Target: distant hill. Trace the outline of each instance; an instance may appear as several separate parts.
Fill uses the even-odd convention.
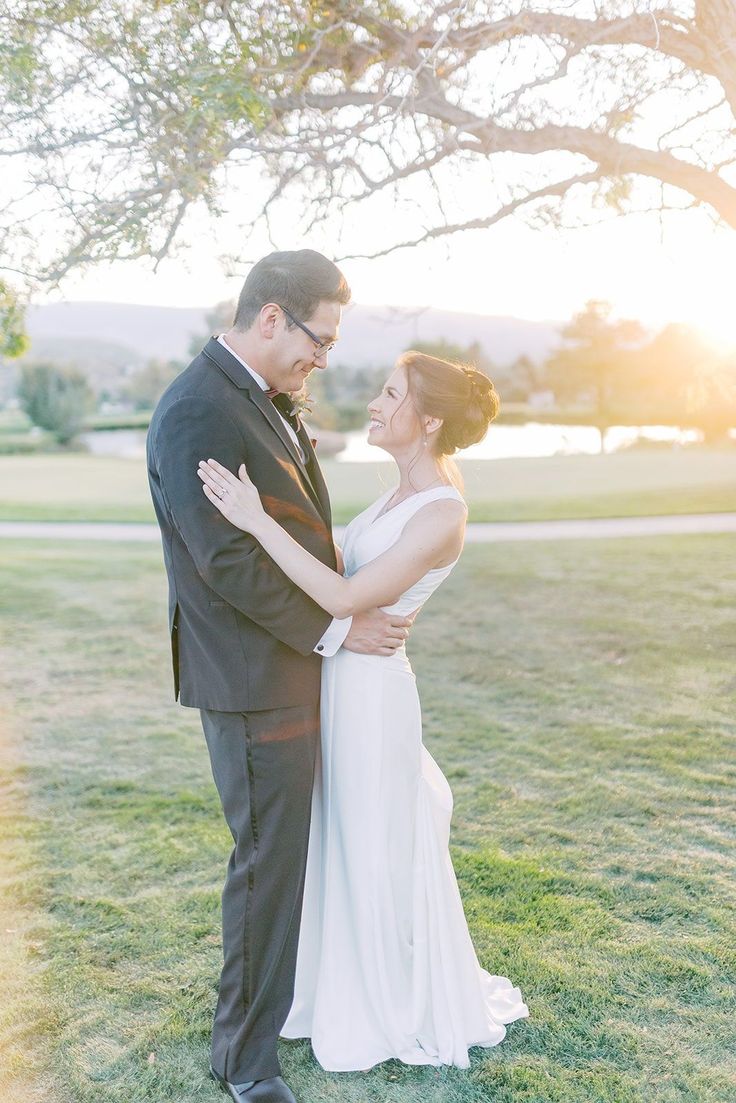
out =
[[[541,361],[559,341],[559,327],[554,323],[436,310],[362,306],[356,303],[345,312],[340,342],[331,359],[335,367],[388,366],[399,353],[416,342],[443,338],[452,343],[466,345],[477,340],[493,363],[506,366],[522,354]],[[86,368],[91,355],[102,354],[102,343],[110,346],[110,366],[120,368],[127,362],[132,366],[149,359],[186,359],[191,338],[205,335],[207,308],[180,308],[110,303],[69,302],[32,307],[28,313],[28,329],[31,340],[30,358],[49,357],[56,342],[67,357],[75,343]]]
[[[544,359],[559,342],[559,327],[555,323],[530,321],[509,317],[498,317],[420,308],[416,309],[362,306],[357,304],[346,311],[341,329],[340,343],[334,354],[335,362],[353,366],[389,363],[401,352],[419,341],[429,341],[443,338],[450,343],[465,346],[477,341],[493,363],[505,367],[522,354],[536,361]]]
[[[62,339],[66,342],[75,341],[95,341],[114,345],[127,351],[133,363],[154,359],[185,359],[192,335],[204,331],[206,308],[179,308],[111,303],[67,302],[30,307],[27,316],[28,333],[31,339],[30,357],[40,357],[42,347],[46,355],[49,342]]]

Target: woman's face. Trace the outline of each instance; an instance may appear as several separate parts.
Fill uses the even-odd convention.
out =
[[[380,394],[370,402],[367,408],[371,418],[368,435],[368,443],[385,449],[392,452],[416,449],[421,439],[421,423],[408,390],[408,380],[406,370],[402,367],[396,367],[388,378]]]

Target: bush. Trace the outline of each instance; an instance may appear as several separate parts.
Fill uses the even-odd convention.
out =
[[[49,450],[48,438],[41,437],[35,438],[27,434],[23,436],[7,434],[0,434],[0,456],[11,455],[28,455],[37,454]]]
[[[164,391],[182,369],[183,365],[177,361],[150,360],[147,364],[132,375],[124,390],[124,395],[135,407],[136,411],[149,411],[153,410]]]
[[[85,377],[76,371],[58,368],[50,364],[33,364],[22,367],[18,389],[18,396],[22,407],[33,424],[52,433],[58,444],[68,444],[79,432],[93,403],[93,394]]]

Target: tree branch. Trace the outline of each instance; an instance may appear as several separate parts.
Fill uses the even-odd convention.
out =
[[[366,254],[350,254],[343,256],[339,260],[374,259],[404,248],[412,248],[431,240],[467,230],[486,229],[515,213],[523,207],[550,196],[563,196],[573,187],[579,184],[589,184],[599,181],[602,177],[598,171],[584,174],[580,174],[547,186],[536,191],[522,195],[500,207],[493,215],[466,221],[462,223],[448,224],[430,229],[418,238],[398,243],[384,249]]]
[[[736,229],[736,189],[720,176],[674,156],[666,150],[654,150],[621,141],[609,135],[584,128],[551,124],[531,129],[508,128],[473,114],[436,96],[414,102],[413,108],[415,112],[456,128],[473,140],[459,146],[487,155],[503,152],[532,155],[562,150],[584,156],[598,165],[601,170],[616,176],[631,173],[647,176],[691,193],[702,202],[710,204],[727,224]],[[348,106],[365,106],[376,102],[370,93],[340,92],[335,94],[307,94],[298,101],[290,97],[273,105],[276,112],[295,110],[296,104],[326,112]],[[385,109],[399,108],[402,101],[397,97],[381,101]]]

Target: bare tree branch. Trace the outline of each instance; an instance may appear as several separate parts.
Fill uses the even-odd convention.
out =
[[[305,227],[327,222],[392,186],[398,197],[419,194],[416,182],[426,179],[425,208],[414,220],[433,228],[387,248],[402,248],[463,229],[487,227],[547,200],[560,211],[568,191],[575,189],[579,221],[602,200],[621,213],[650,208],[651,189],[635,182],[651,180],[664,190],[661,207],[701,206],[724,224],[736,228],[736,5],[733,0],[694,0],[691,12],[677,0],[630,0],[634,11],[621,17],[581,15],[577,2],[536,0],[512,15],[503,0],[418,1],[410,8],[377,0],[306,5],[300,0],[219,0],[199,6],[183,0],[148,6],[141,0],[110,0],[103,6],[72,3],[54,7],[37,0],[0,0],[0,156],[24,158],[24,175],[37,189],[40,227],[53,207],[55,236],[40,231],[34,248],[29,198],[21,184],[0,213],[0,241],[12,266],[58,282],[72,267],[138,255],[161,261],[184,235],[187,209],[200,200],[215,211],[224,182],[244,164],[258,163],[269,186],[247,223],[269,225],[276,241],[278,205],[286,195],[302,197]],[[467,220],[453,181],[484,165],[489,172],[489,211]]]
[[[447,224],[430,229],[417,238],[392,245],[384,249],[362,254],[349,254],[339,259],[374,259],[404,248],[412,248],[431,240],[463,231],[488,228],[515,213],[523,207],[530,205],[544,197],[565,195],[576,185],[594,183],[601,179],[598,171],[572,177],[531,193],[527,193],[502,206],[491,216],[469,220],[463,223]]]

